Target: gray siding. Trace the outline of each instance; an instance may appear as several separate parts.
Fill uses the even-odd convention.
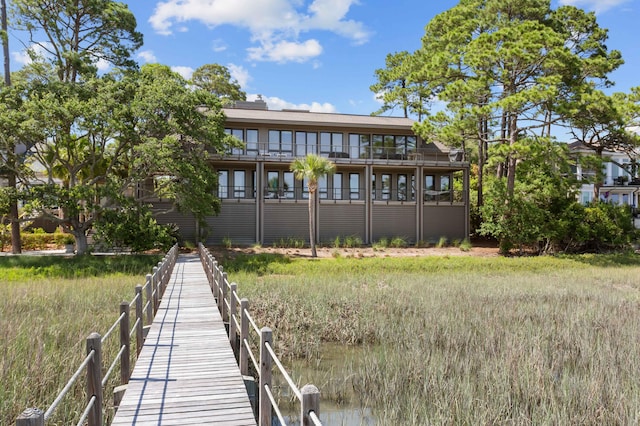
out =
[[[196,242],[196,222],[192,214],[184,214],[177,212],[173,212],[165,214],[155,214],[156,219],[159,224],[167,224],[171,223],[177,225],[179,229],[181,239],[184,241]],[[153,211],[156,212],[165,210],[171,208],[172,204],[170,203],[156,202],[153,205]]]
[[[358,204],[321,204],[319,214],[319,243],[329,243],[337,237],[356,236],[360,238],[363,242],[366,241],[366,234],[365,207],[364,203]]]
[[[417,234],[416,227],[416,204],[397,205],[375,204],[372,207],[372,242],[375,242],[384,237],[390,238],[397,237],[404,237],[408,243],[415,243]]]
[[[256,231],[256,205],[249,203],[237,203],[223,201],[219,215],[215,217],[210,217],[206,220],[209,227],[209,232],[206,244],[222,244],[225,238],[229,238],[233,244],[246,245],[254,244],[257,240]]]
[[[457,239],[461,240],[468,237],[465,233],[465,206],[442,205],[437,206],[424,206],[424,217],[423,221],[424,225],[423,240],[431,242],[436,242],[442,237],[446,237],[451,241]]]
[[[265,203],[264,208],[264,235],[263,244],[270,245],[279,240],[288,238],[303,239],[308,243],[309,239],[308,210],[308,206],[307,202],[295,203],[284,202],[282,203]]]

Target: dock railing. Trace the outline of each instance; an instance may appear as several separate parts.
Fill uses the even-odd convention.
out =
[[[141,351],[148,328],[152,322],[175,265],[178,254],[178,246],[174,245],[158,264],[152,268],[152,273],[146,275],[146,284],[135,286],[135,297],[129,302],[124,301],[120,305],[120,315],[103,336],[96,332],[90,333],[86,340],[86,356],[77,369],[46,411],[36,408],[27,408],[16,418],[16,426],[44,426],[46,422],[53,414],[68,393],[85,371],[86,377],[86,385],[87,403],[76,425],[102,426],[105,406],[103,392],[112,374],[119,364],[121,386],[114,389],[114,404],[116,410],[131,375],[131,339],[135,334],[136,344],[136,359]],[[119,326],[120,349],[109,366],[103,358],[102,346]],[[130,327],[130,311],[133,306],[135,310],[135,323]],[[107,368],[106,373],[102,374],[103,368]],[[146,304],[142,304],[146,296]]]
[[[281,425],[287,425],[272,391],[272,370],[275,365],[300,404],[300,425],[322,425],[319,419],[320,406],[320,392],[316,386],[308,384],[299,389],[285,369],[273,348],[272,331],[269,327],[258,328],[249,311],[249,301],[245,298],[240,298],[237,292],[237,284],[229,282],[227,274],[215,258],[201,242],[198,246],[200,258],[202,262],[220,313],[224,322],[229,324],[228,334],[230,343],[238,359],[240,371],[243,376],[249,376],[249,361],[251,361],[255,371],[259,378],[258,404],[257,417],[259,426],[271,426],[273,414],[277,417]],[[260,340],[260,345],[256,351],[252,350],[250,334],[252,330]]]

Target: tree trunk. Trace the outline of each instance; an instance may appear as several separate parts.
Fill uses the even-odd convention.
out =
[[[8,29],[7,21],[6,0],[1,0],[0,4],[1,10],[1,25],[4,37],[2,41],[3,47],[5,84],[7,87],[11,86],[10,61],[7,29]],[[12,253],[17,254],[21,253],[21,239],[18,206],[16,198],[12,198],[10,202],[10,223],[11,231]],[[16,189],[16,173],[14,169],[16,162],[13,143],[10,143],[8,148],[10,150],[8,158],[9,166],[8,184],[9,188]]]
[[[82,231],[77,231],[73,233],[76,243],[76,254],[80,255],[85,254],[88,250],[88,242],[86,234]]]
[[[309,231],[311,251],[312,257],[317,257],[317,254],[315,242],[315,192],[317,191],[309,189]]]

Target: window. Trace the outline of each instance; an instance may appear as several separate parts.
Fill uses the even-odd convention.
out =
[[[269,134],[268,144],[269,152],[281,153],[291,153],[293,145],[293,135],[291,131],[269,130],[268,136]]]
[[[353,200],[357,200],[360,199],[360,188],[359,179],[360,175],[357,173],[350,173],[349,176],[349,199]]]
[[[387,200],[391,199],[391,175],[389,174],[382,174],[381,177],[381,196],[382,200]]]
[[[333,175],[333,199],[338,200],[342,199],[342,173],[337,173]]]
[[[234,198],[245,198],[245,170],[234,170]]]
[[[342,153],[343,149],[343,133],[333,133],[321,132],[320,135],[320,143],[321,153],[327,153],[338,152]]]
[[[246,148],[248,153],[251,153],[256,154],[258,151],[258,130],[252,129],[250,129],[246,131]]]
[[[383,136],[381,135],[373,135],[372,144],[372,145],[373,158],[381,158],[384,151],[383,148]]]
[[[278,198],[279,188],[279,173],[276,171],[267,171],[267,187],[265,193],[265,198]]]
[[[283,194],[284,198],[291,199],[295,198],[294,197],[294,173],[289,171],[283,173]]]
[[[349,134],[349,154],[351,158],[369,158],[370,146],[370,136],[362,134]]]
[[[436,199],[435,182],[435,176],[433,175],[425,175],[424,180],[424,201],[432,201]]]
[[[399,174],[397,177],[397,199],[400,201],[406,201],[407,199],[407,175],[403,174]]]
[[[451,199],[451,193],[450,176],[448,175],[444,175],[440,177],[440,189],[439,200],[446,201],[450,201]]]
[[[299,131],[295,133],[296,156],[305,156],[308,154],[317,152],[316,148],[317,142],[317,133],[312,133]]]
[[[222,199],[227,198],[228,198],[228,171],[226,170],[220,170],[218,173],[218,197]]]
[[[377,199],[376,194],[376,175],[374,174],[372,174],[371,179],[371,184],[372,198],[373,200]]]
[[[244,131],[241,129],[225,129],[225,133],[231,135],[242,143],[244,140]],[[241,146],[239,147],[233,147],[229,150],[231,154],[240,155],[244,153],[243,147]]]
[[[326,176],[324,176],[318,179],[318,186],[319,198],[322,199],[327,199],[328,197],[328,193],[327,180]]]

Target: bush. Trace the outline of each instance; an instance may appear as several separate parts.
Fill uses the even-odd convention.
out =
[[[111,247],[129,248],[133,252],[141,252],[152,249],[158,249],[166,251],[177,242],[178,228],[174,225],[159,225],[148,207],[134,204],[123,207],[118,210],[108,210],[103,212],[95,224],[95,239]]]

